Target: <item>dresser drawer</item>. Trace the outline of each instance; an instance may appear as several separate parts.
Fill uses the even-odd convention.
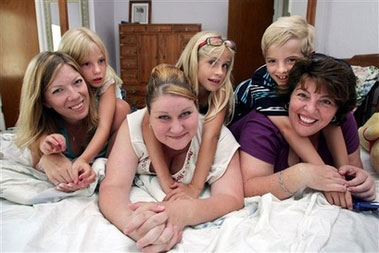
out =
[[[128,69],[133,69],[137,68],[137,59],[135,58],[130,58],[120,57],[120,62],[121,68]],[[127,70],[126,70],[124,71],[129,71]]]
[[[145,32],[146,30],[146,26],[142,25],[120,25],[119,28],[120,35],[127,33],[128,33],[137,32],[135,33]]]
[[[123,87],[128,95],[133,96],[141,96],[145,97],[147,92],[147,86],[141,85],[140,86],[124,85]]]
[[[120,55],[123,56],[133,56],[133,57],[137,56],[137,46],[131,46],[127,47],[125,46],[120,46]]]
[[[154,32],[152,33],[159,32],[171,32],[172,30],[172,26],[170,25],[150,25],[152,26],[147,26],[147,32]]]
[[[200,31],[201,30],[201,26],[200,24],[198,25],[174,25],[172,28],[173,31],[178,32],[191,32],[191,33]]]
[[[137,36],[133,34],[123,34],[121,35],[120,33],[120,46],[124,46],[125,45],[129,46],[131,44],[136,44],[137,42]]]
[[[138,81],[138,72],[137,70],[127,69],[121,69],[121,79],[123,80],[124,84],[131,83],[137,83]]]
[[[145,97],[146,96],[134,96],[126,94],[126,99],[128,103],[131,107],[134,107],[138,109],[145,107],[146,102]]]

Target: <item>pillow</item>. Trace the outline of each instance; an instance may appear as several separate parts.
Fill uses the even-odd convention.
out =
[[[357,96],[357,106],[360,106],[367,95],[370,91],[371,89],[374,85],[376,81],[379,81],[379,68],[372,66],[365,67],[357,66],[352,65],[351,68],[352,66],[353,71],[357,78],[357,84],[356,88]]]

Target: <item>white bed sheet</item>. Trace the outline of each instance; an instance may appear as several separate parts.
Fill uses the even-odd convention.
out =
[[[306,190],[300,197],[279,201],[271,193],[260,197],[245,198],[245,208],[229,214],[214,221],[184,229],[182,242],[170,251],[174,252],[260,252],[264,251],[301,252],[379,252],[379,212],[353,212],[329,205],[321,193]],[[0,247],[1,252],[19,251],[74,252],[82,251],[103,252],[138,252],[133,241],[124,235],[104,218],[100,212],[97,203],[98,198],[95,188],[104,175],[105,159],[98,160],[94,166],[99,179],[86,190],[70,194],[63,194],[54,190],[53,186],[45,181],[44,175],[30,167],[30,155],[27,151],[21,152],[11,143],[11,135],[1,134],[0,157],[1,168],[0,172],[0,210],[1,214]],[[148,201],[162,198],[163,194],[155,177],[142,176],[136,179],[136,185],[132,190],[132,201],[141,200]],[[365,168],[371,172],[377,183],[377,192],[379,196],[379,177],[370,166],[368,153],[363,150],[361,155]]]

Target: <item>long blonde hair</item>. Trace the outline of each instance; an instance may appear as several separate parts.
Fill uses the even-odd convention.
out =
[[[81,74],[80,68],[74,60],[69,56],[65,54],[57,52],[42,52],[34,57],[29,64],[26,70],[21,91],[20,108],[20,113],[16,125],[17,132],[16,137],[16,143],[20,148],[29,147],[39,139],[44,134],[50,134],[58,131],[59,128],[60,116],[57,112],[44,106],[44,93],[51,84],[58,72],[64,64],[68,65]],[[88,133],[95,129],[98,121],[95,100],[92,93],[89,91],[90,98],[88,115],[85,119],[84,124],[86,125]]]
[[[109,59],[107,51],[105,46],[100,37],[96,33],[85,27],[81,27],[79,28],[71,29],[66,32],[62,37],[59,45],[58,50],[69,55],[81,66],[93,51],[95,47],[98,47],[102,54],[104,55],[107,66],[106,71],[106,76],[104,80],[108,80],[109,78],[113,78],[116,85],[120,87],[123,82],[117,75],[113,69],[109,64]]]
[[[215,56],[218,58],[223,54],[224,50],[229,50],[232,54],[232,60],[224,80],[219,89],[214,92],[211,92],[208,97],[208,110],[205,116],[205,122],[206,122],[212,119],[222,110],[226,107],[228,108],[225,120],[227,124],[232,118],[234,111],[234,103],[233,88],[231,78],[231,72],[233,68],[235,51],[224,44],[216,47],[205,45],[199,49],[199,45],[204,42],[208,38],[221,36],[219,33],[210,31],[202,31],[194,35],[190,40],[183,51],[176,65],[178,67],[186,74],[195,90],[197,97],[199,94],[198,69],[199,56],[206,56],[210,57]],[[211,105],[213,105],[215,109],[210,111]]]

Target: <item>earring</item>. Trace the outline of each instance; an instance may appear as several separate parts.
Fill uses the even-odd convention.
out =
[[[337,121],[337,119],[335,115],[332,119],[331,123],[336,123]]]

